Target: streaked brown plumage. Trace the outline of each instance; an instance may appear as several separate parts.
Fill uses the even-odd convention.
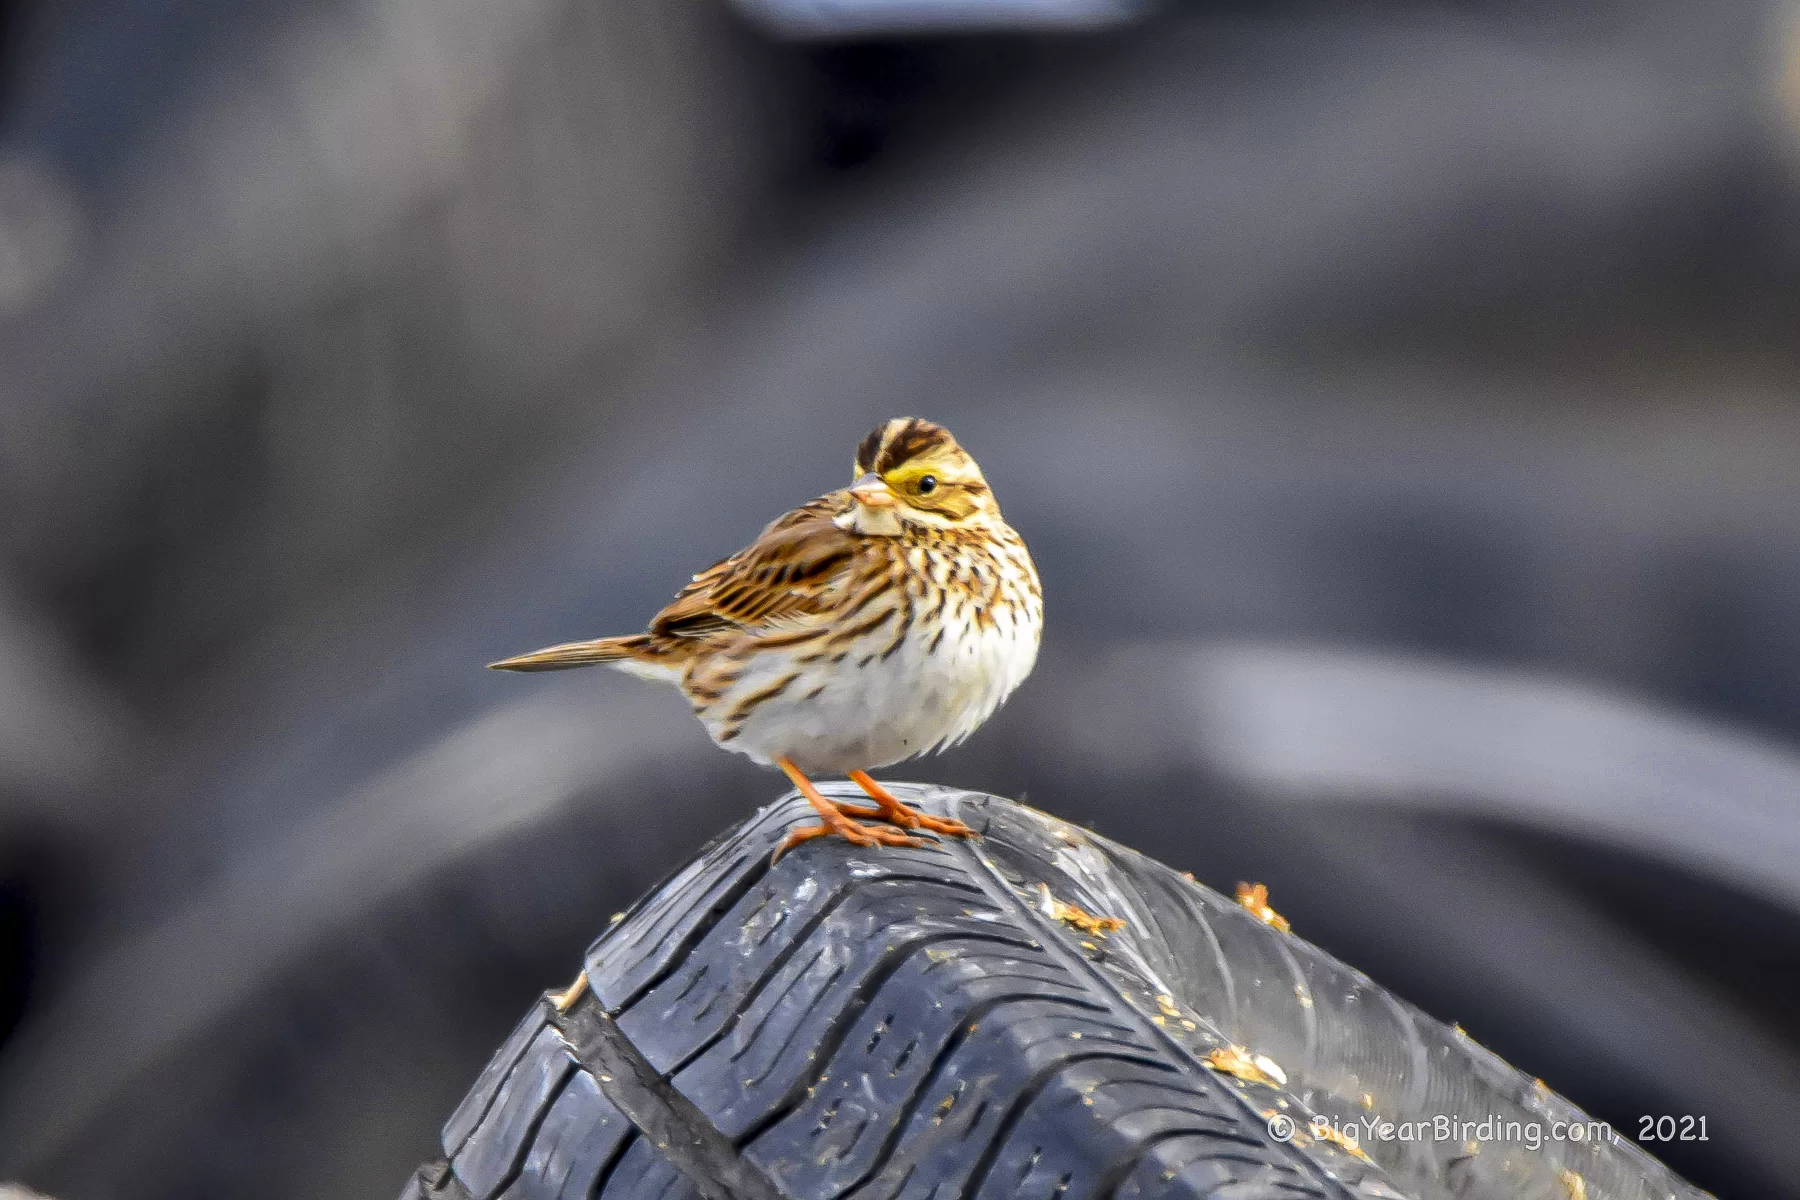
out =
[[[887,794],[865,771],[957,743],[979,727],[1031,671],[1041,631],[1042,603],[1038,579],[1023,541],[1004,521],[978,466],[943,427],[912,417],[878,425],[858,446],[851,486],[811,501],[777,519],[748,547],[695,576],[640,634],[563,644],[493,664],[498,669],[530,671],[603,664],[680,686],[716,743],[784,770],[820,813],[822,825],[795,831],[781,849],[828,832],[861,844],[921,844],[908,830],[967,836],[967,826],[918,814]],[[875,809],[836,806],[810,784],[808,773],[845,772],[877,801]]]

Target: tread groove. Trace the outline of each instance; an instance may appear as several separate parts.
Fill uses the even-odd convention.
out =
[[[1181,888],[1170,878],[1159,873],[1152,876],[1155,886],[1176,905],[1178,911],[1186,913],[1204,937],[1210,950],[1224,996],[1225,1010],[1224,1019],[1230,1028],[1237,1028],[1240,1020],[1235,975],[1230,966],[1222,944],[1210,920],[1211,914],[1190,890]]]
[[[1082,1052],[1067,1056],[1035,1070],[1007,1107],[970,1174],[962,1192],[963,1197],[971,1200],[978,1195],[1013,1129],[1045,1089],[1064,1071],[1085,1062],[1105,1060],[1119,1060],[1142,1063],[1144,1059],[1110,1052]],[[1167,1064],[1155,1064],[1167,1070]]]
[[[876,1178],[891,1160],[912,1121],[928,1096],[935,1093],[944,1068],[970,1036],[971,1029],[995,1010],[1011,1003],[1046,1000],[1043,996],[1033,993],[1009,993],[978,1003],[960,1017],[952,1035],[940,1049],[901,1108],[869,1167],[852,1182],[839,1190],[838,1197],[850,1195]]]
[[[985,941],[1019,947],[1026,944],[1015,939],[983,931],[956,930],[927,933],[900,943],[889,949],[857,987],[850,998],[833,1017],[820,1039],[813,1070],[796,1083],[771,1111],[736,1140],[739,1147],[748,1145],[793,1112],[803,1100],[809,1087],[816,1086],[820,1077],[829,1071],[829,1066],[854,1023],[885,983],[918,952],[944,941],[961,940]]]
[[[498,1056],[485,1067],[476,1087],[481,1087],[483,1080],[492,1080],[480,1109],[471,1115],[465,1114],[461,1105],[446,1126],[446,1135],[443,1145],[447,1161],[457,1155],[477,1129],[485,1122],[503,1090],[504,1082],[518,1067],[528,1053],[535,1039],[535,1029],[532,1037],[520,1037],[525,1027],[523,1021],[500,1049],[516,1043],[516,1048],[505,1060],[504,1069],[498,1069]],[[451,1146],[448,1131],[462,1121],[466,1121],[466,1127]]]
[[[575,1073],[571,1070],[565,1070],[562,1076],[532,1117],[528,1124],[507,1170],[485,1196],[490,1197],[502,1197],[522,1173],[538,1136],[556,1104],[568,1086]]]
[[[867,883],[910,882],[933,884],[946,882],[929,876],[895,874],[882,876],[873,880],[848,879],[839,884],[814,913],[774,957],[742,996],[736,999],[736,1012],[724,1026],[674,1063],[667,1074],[673,1076],[678,1074],[730,1035],[741,1023],[743,1018],[769,985],[812,938],[821,926]],[[623,1008],[614,1015],[625,1015]]]
[[[632,1145],[641,1138],[640,1132],[634,1127],[621,1138],[619,1143],[609,1155],[587,1192],[587,1200],[600,1200],[604,1193],[614,1173]]]
[[[753,1085],[761,1085],[779,1066],[782,1058],[795,1037],[799,1036],[802,1027],[796,1023],[770,1058],[769,1064],[762,1073],[754,1078]],[[843,976],[845,968],[840,965],[832,971],[821,986],[821,990],[827,990]],[[739,1061],[749,1048],[748,1044],[740,1052],[731,1056],[733,1062]]]
[[[1224,1138],[1255,1146],[1255,1142],[1241,1139],[1240,1135],[1221,1134],[1217,1131],[1191,1127],[1156,1131],[1148,1135],[1102,1174],[1095,1190],[1096,1196],[1110,1199],[1116,1196],[1118,1191],[1145,1159],[1149,1158],[1162,1143],[1188,1137],[1198,1137],[1213,1143]]]
[[[770,871],[772,865],[765,860],[760,866],[752,865],[710,908],[706,917],[680,941],[666,963],[624,998],[612,1012],[616,1015],[623,1014],[676,971],[692,951],[718,924]]]

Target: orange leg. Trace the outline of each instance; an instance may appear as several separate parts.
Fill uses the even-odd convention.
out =
[[[775,762],[813,806],[821,818],[821,825],[800,828],[791,832],[776,849],[771,861],[777,860],[794,846],[817,837],[835,834],[859,846],[870,847],[881,845],[924,847],[931,843],[908,835],[897,829],[879,826],[871,827],[854,822],[835,804],[821,793],[791,761],[778,757]]]
[[[844,808],[843,811],[886,821],[903,829],[923,829],[931,832],[958,837],[979,837],[977,831],[959,820],[935,817],[921,813],[905,805],[865,772],[858,769],[848,772],[850,778],[880,805],[876,810]]]

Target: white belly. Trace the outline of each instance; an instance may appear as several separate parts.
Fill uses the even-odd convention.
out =
[[[1000,612],[987,625],[959,615],[949,618],[934,651],[931,645],[938,629],[912,630],[890,656],[858,664],[892,644],[892,627],[877,628],[840,663],[800,666],[783,654],[766,654],[731,690],[744,696],[793,674],[795,678],[781,693],[757,705],[728,740],[722,739],[723,723],[700,715],[719,744],[765,763],[784,756],[808,774],[841,774],[850,770],[878,768],[960,742],[981,726],[1029,674],[1035,661],[1041,628],[1041,609],[1032,603]]]

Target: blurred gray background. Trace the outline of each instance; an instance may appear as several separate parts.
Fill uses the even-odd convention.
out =
[[[952,756],[891,771],[1017,795],[1229,888],[1254,879],[1307,935],[1636,1137],[1643,1116],[1707,1116],[1709,1140],[1646,1147],[1721,1197],[1800,1195],[1800,206],[1800,13],[1775,0],[1068,3],[524,0],[13,0],[0,4],[0,1172],[69,1200],[394,1195],[492,1048],[541,989],[562,984],[606,919],[783,783],[712,747],[676,696],[614,675],[502,678],[480,664],[552,640],[633,630],[688,577],[791,505],[844,482],[855,439],[893,414],[940,419],[978,456],[1044,574],[1049,622],[1039,673],[984,733]]]

